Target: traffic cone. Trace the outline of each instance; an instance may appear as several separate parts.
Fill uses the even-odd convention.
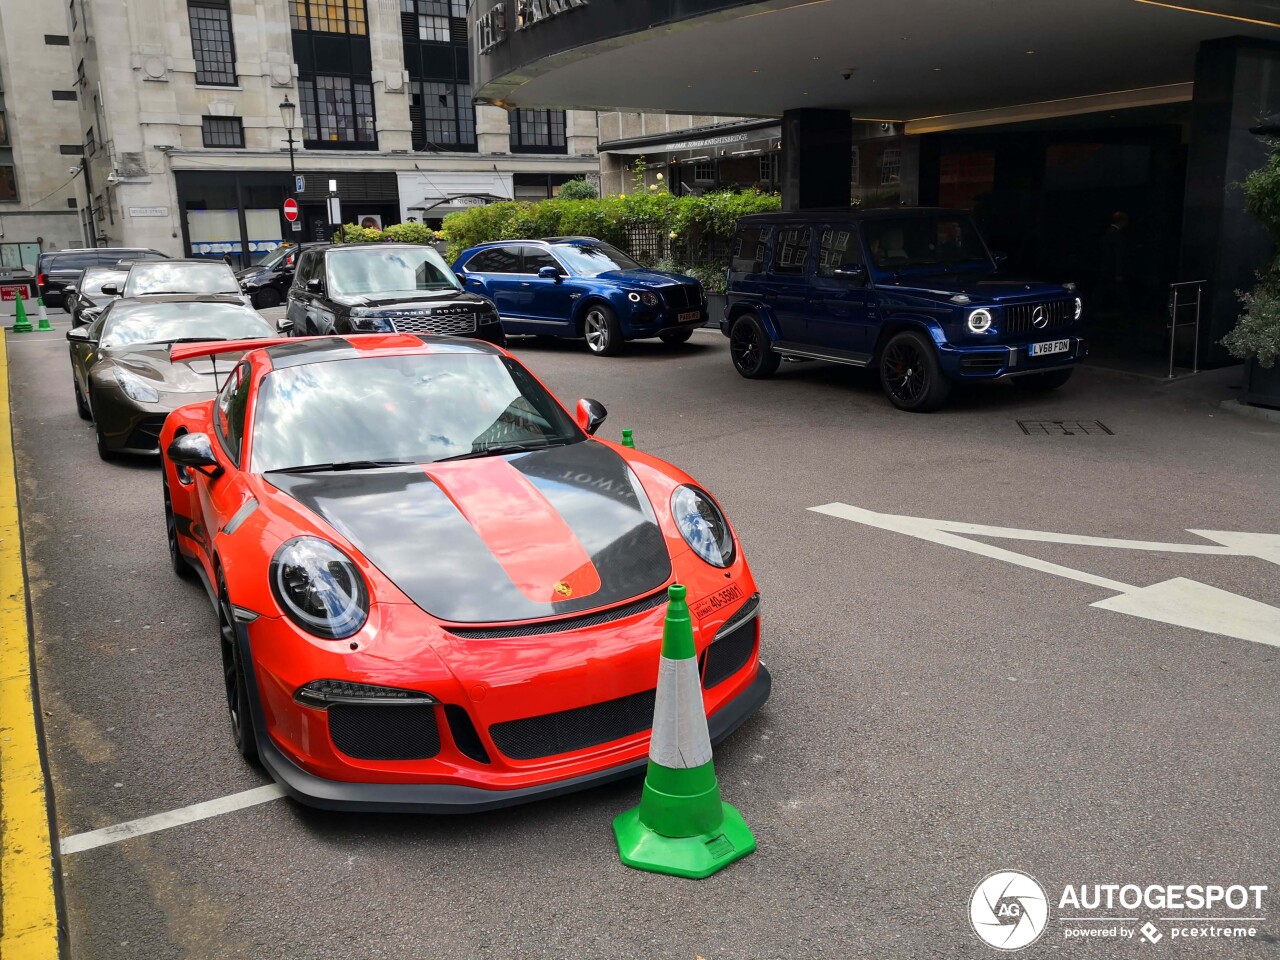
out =
[[[37,328],[38,332],[52,332],[53,328],[49,320],[42,295],[37,300],[38,306],[38,312],[39,320]]]
[[[722,801],[715,773],[685,587],[677,584],[668,588],[669,603],[665,622],[648,767],[640,805],[618,816],[612,824],[623,864],[637,869],[698,879],[706,877],[756,850],[756,841],[737,809]]]
[[[33,327],[27,316],[24,304],[21,289],[17,293],[15,308],[15,321],[10,330],[19,333],[33,332]]]
[[[622,446],[635,449],[635,444],[633,438],[633,431],[630,429],[624,429],[622,432]]]

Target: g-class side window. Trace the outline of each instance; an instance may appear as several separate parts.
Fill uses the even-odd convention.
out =
[[[817,276],[832,277],[835,269],[845,266],[860,265],[862,261],[856,230],[850,223],[822,227],[820,233],[816,267]]]
[[[808,250],[812,236],[812,228],[806,227],[785,227],[780,230],[777,238],[773,264],[773,273],[783,275],[799,275],[803,273]]]
[[[759,273],[763,271],[771,227],[767,225],[742,228],[736,235],[730,270],[735,272],[752,273]]]

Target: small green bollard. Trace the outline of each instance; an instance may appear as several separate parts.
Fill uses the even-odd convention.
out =
[[[630,429],[624,429],[622,432],[622,445],[628,448],[635,449],[635,444],[633,438],[633,431]]]

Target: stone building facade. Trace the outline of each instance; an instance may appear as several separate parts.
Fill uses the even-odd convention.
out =
[[[252,262],[283,240],[321,240],[328,234],[328,187],[335,182],[344,222],[362,221],[384,225],[411,219],[434,223],[453,210],[495,198],[550,197],[566,179],[597,175],[597,126],[594,112],[505,109],[471,102],[464,0],[100,0],[71,0],[65,12],[86,152],[92,221],[100,243],[153,247],[175,255],[228,256],[237,264]],[[280,210],[287,196],[295,196],[301,211],[297,224],[287,223]],[[297,113],[290,133],[281,107],[287,99]],[[285,141],[294,139],[293,172]]]

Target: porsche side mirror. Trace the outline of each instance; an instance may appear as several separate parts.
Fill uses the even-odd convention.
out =
[[[167,449],[166,454],[172,462],[182,467],[198,470],[215,479],[225,471],[214,455],[210,438],[205,433],[186,433],[176,438]]]
[[[84,326],[74,326],[66,331],[66,336],[67,341],[88,343],[92,342],[87,324]]]
[[[593,399],[583,398],[578,401],[576,412],[576,420],[579,426],[589,435],[594,435],[607,416],[607,411],[603,404]]]
[[[103,285],[101,289],[103,294],[109,296],[120,296],[120,290],[119,285],[113,282],[110,282]]]
[[[541,279],[550,279],[560,283],[561,275],[557,268],[553,266],[544,266],[539,268],[537,276]]]

